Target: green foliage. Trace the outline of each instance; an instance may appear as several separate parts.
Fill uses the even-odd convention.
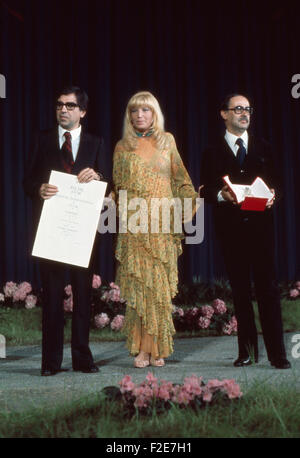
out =
[[[300,406],[299,385],[295,384],[286,385],[282,383],[280,387],[275,387],[270,381],[262,382],[257,381],[248,386],[241,386],[245,396],[234,402],[229,402],[226,406],[217,402],[213,405],[203,409],[181,409],[174,405],[164,413],[160,414],[156,411],[152,412],[151,416],[135,416],[126,419],[121,415],[118,403],[112,399],[106,400],[102,395],[91,395],[82,399],[55,409],[46,411],[37,409],[23,413],[0,411],[0,438],[34,437],[49,438],[180,438],[300,438]]]
[[[42,321],[42,311],[40,307],[29,310],[24,309],[15,309],[0,307],[0,334],[5,336],[7,345],[39,345],[42,341],[42,333],[41,329]],[[124,335],[120,332],[114,332],[109,327],[102,329],[91,329],[90,334],[90,341],[98,342],[105,341],[120,341],[124,340]],[[71,314],[66,314],[64,334],[64,343],[71,343]]]
[[[220,279],[215,281],[211,283],[208,283],[201,281],[200,277],[193,277],[193,284],[185,284],[179,285],[178,289],[178,293],[173,301],[174,305],[192,305],[198,303],[204,304],[212,301],[217,298],[224,300],[226,302],[232,302],[232,294],[230,285],[228,281],[224,279]]]
[[[30,310],[24,309],[0,307],[0,334],[5,336],[7,345],[23,345],[40,344],[42,339],[41,332],[41,308],[35,308]]]

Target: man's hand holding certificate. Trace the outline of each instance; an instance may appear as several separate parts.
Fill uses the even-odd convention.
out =
[[[226,200],[230,200],[234,203],[241,205],[241,210],[260,211],[264,211],[266,207],[269,207],[273,205],[275,194],[274,190],[268,188],[264,181],[258,176],[251,185],[247,185],[233,184],[230,180],[228,175],[223,177],[224,184],[225,182],[227,188],[224,192],[229,192],[232,197]]]
[[[48,183],[59,190],[50,198],[45,199],[33,249],[32,255],[39,257],[79,266],[88,267],[89,262],[99,220],[106,189],[107,183],[100,181],[79,182],[78,177],[67,173],[52,171]]]

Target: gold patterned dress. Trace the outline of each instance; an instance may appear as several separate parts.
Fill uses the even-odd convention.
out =
[[[136,150],[130,152],[122,140],[117,143],[114,154],[113,169],[114,192],[119,212],[122,228],[118,235],[115,255],[118,262],[117,269],[116,281],[120,288],[122,297],[127,301],[124,330],[127,337],[127,347],[132,355],[136,355],[140,352],[142,336],[146,335],[151,336],[151,343],[148,351],[153,358],[165,358],[173,352],[173,335],[175,331],[172,319],[172,298],[176,295],[178,278],[177,259],[182,251],[181,243],[182,233],[176,233],[172,230],[168,233],[162,229],[162,210],[159,214],[158,226],[151,230],[151,214],[154,215],[153,203],[157,204],[162,198],[192,198],[194,203],[197,195],[179,154],[173,136],[167,132],[167,147],[162,151],[156,148],[155,140],[152,136],[138,138]],[[143,221],[140,231],[131,230],[132,219],[137,223]],[[144,212],[140,212],[140,221],[136,217],[137,209],[143,207]],[[127,199],[128,207],[124,209],[124,194]],[[148,218],[141,218],[146,213],[148,209]],[[142,198],[144,207],[140,204]],[[131,201],[135,198],[141,199]]]

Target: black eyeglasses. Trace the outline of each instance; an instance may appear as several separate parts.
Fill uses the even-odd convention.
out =
[[[249,107],[237,106],[233,108],[229,108],[226,110],[231,110],[235,112],[235,114],[242,114],[245,110],[249,115],[253,114],[253,107]]]
[[[79,107],[79,105],[73,102],[68,102],[64,103],[59,101],[57,102],[56,103],[56,109],[59,110],[60,110],[65,106],[68,111],[72,111],[73,110],[77,107]]]

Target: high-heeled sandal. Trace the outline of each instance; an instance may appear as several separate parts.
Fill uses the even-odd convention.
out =
[[[150,359],[150,363],[152,366],[159,367],[163,367],[165,364],[165,362],[163,358],[155,359],[151,357]]]
[[[138,357],[137,356],[134,360],[134,367],[139,368],[144,368],[150,365],[149,357],[148,359],[138,359]]]

